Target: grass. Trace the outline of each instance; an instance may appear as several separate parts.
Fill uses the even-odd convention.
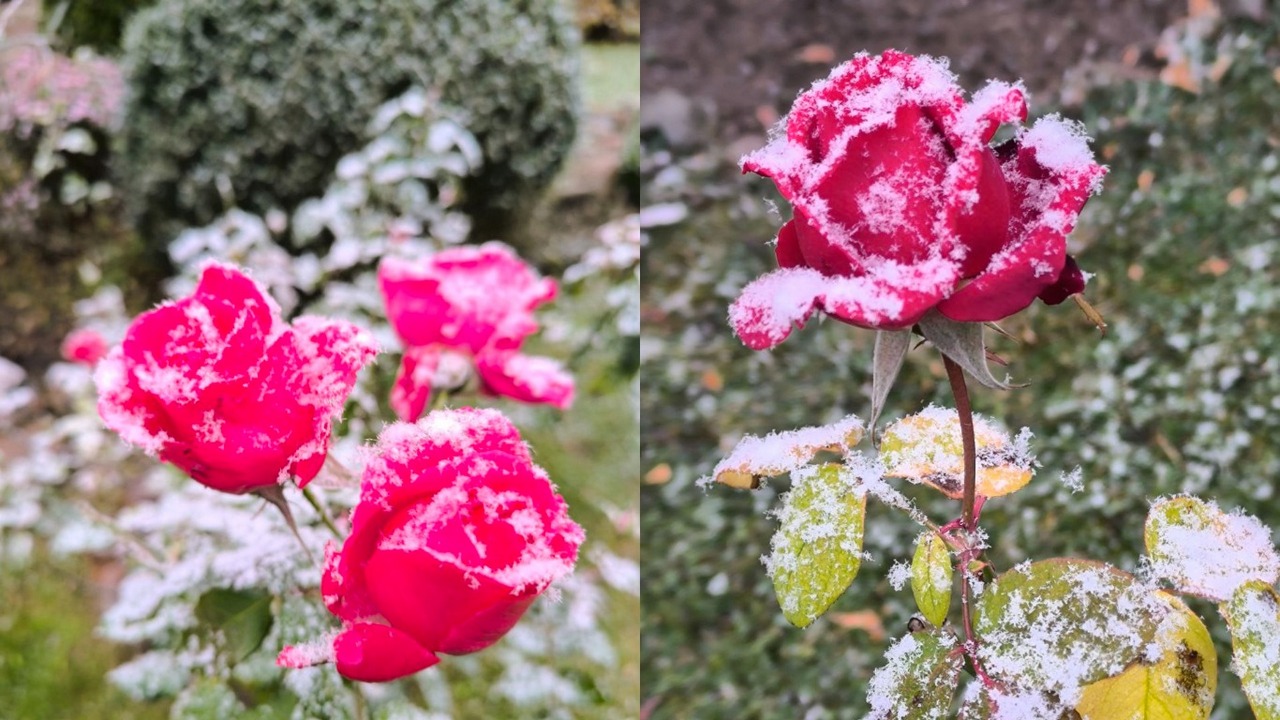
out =
[[[157,720],[168,717],[168,703],[136,703],[109,684],[105,674],[127,656],[127,651],[92,634],[100,609],[94,581],[94,565],[84,558],[55,558],[38,549],[28,565],[0,564],[0,717],[16,720],[79,720],[83,718],[116,718],[120,720]]]

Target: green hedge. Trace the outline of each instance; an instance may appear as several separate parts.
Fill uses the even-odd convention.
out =
[[[572,142],[578,106],[576,30],[558,0],[165,0],[133,18],[126,32],[124,57],[131,89],[125,133],[125,175],[143,234],[155,245],[167,242],[184,227],[207,225],[232,204],[259,214],[275,206],[289,211],[301,201],[321,194],[339,157],[361,146],[365,127],[376,107],[417,83],[438,92],[442,102],[462,109],[467,125],[483,145],[486,165],[467,187],[467,207],[483,226],[501,227],[553,176]]]

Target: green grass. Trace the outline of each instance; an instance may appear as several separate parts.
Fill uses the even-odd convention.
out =
[[[55,558],[38,551],[27,566],[0,565],[0,717],[9,720],[79,720],[87,718],[111,718],[121,720],[157,720],[168,717],[167,703],[135,703],[111,685],[104,675],[127,656],[127,651],[93,635],[100,609],[94,586],[94,568],[88,560]]]

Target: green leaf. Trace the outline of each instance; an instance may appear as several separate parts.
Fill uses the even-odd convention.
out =
[[[942,626],[946,621],[951,601],[954,572],[947,544],[936,532],[922,533],[918,539],[911,567],[911,587],[917,606],[926,619],[935,626]]]
[[[972,377],[981,384],[989,388],[1004,390],[1023,386],[1010,384],[997,380],[992,374],[987,364],[985,344],[983,338],[983,324],[978,322],[958,322],[945,317],[936,310],[930,310],[918,323],[921,332],[939,351],[956,362]]]
[[[872,409],[868,425],[874,442],[877,422],[882,411],[888,395],[901,369],[912,340],[912,333],[910,329],[904,330],[882,330],[877,332],[873,354],[872,373]]]
[[[1275,720],[1280,717],[1280,597],[1269,584],[1259,581],[1250,581],[1238,588],[1227,602],[1220,604],[1219,609],[1228,623],[1232,637],[1233,659],[1232,667],[1241,678],[1242,687],[1258,720]]]
[[[1170,607],[1132,576],[1104,563],[1068,558],[1020,565],[998,577],[979,597],[974,608],[974,629],[980,640],[978,657],[989,675],[1018,687],[1039,689],[1063,696],[1097,680],[1117,675],[1149,651],[1161,620],[1170,613]]]
[[[1216,690],[1217,659],[1212,640],[1205,625],[1179,598],[1157,591],[1156,596],[1166,603],[1171,611],[1156,639],[1163,651],[1158,661],[1152,663],[1136,662],[1119,675],[1095,682],[1086,687],[1075,708],[1083,720],[1205,720],[1211,714]]]
[[[806,627],[825,612],[850,585],[860,566],[867,494],[853,483],[840,465],[825,464],[793,473],[793,488],[783,499],[783,505],[778,514],[781,524],[772,541],[772,552],[767,562],[779,603],[787,620],[798,627]]]
[[[1272,542],[1270,530],[1254,517],[1242,513],[1227,514],[1215,504],[1189,496],[1176,496],[1162,499],[1153,504],[1145,522],[1144,538],[1155,574],[1170,580],[1180,591],[1220,601],[1228,599],[1238,587],[1250,580],[1261,580],[1271,585],[1280,577],[1280,559]]]
[[[224,650],[232,664],[241,661],[259,647],[272,626],[274,620],[270,607],[272,596],[264,590],[233,590],[217,588],[205,592],[198,600],[195,609],[196,618],[204,625],[220,634]]]
[[[867,718],[875,719],[916,720],[939,720],[950,717],[950,709],[957,687],[962,664],[961,654],[953,651],[957,645],[951,633],[938,629],[910,633],[896,641],[885,653],[885,664],[875,671],[868,685],[868,700],[871,710]]]

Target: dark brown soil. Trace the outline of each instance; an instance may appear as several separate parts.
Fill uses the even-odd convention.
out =
[[[1127,50],[1129,63],[1152,47],[1163,28],[1188,12],[1188,0],[872,0],[860,2],[829,0],[645,0],[641,3],[643,60],[642,91],[647,94],[667,87],[715,103],[721,143],[768,127],[776,111],[784,113],[797,92],[858,51],[879,52],[888,48],[947,57],[967,88],[976,89],[988,78],[1023,79],[1033,96],[1033,111],[1056,103],[1064,72],[1087,61],[1120,64]]]

